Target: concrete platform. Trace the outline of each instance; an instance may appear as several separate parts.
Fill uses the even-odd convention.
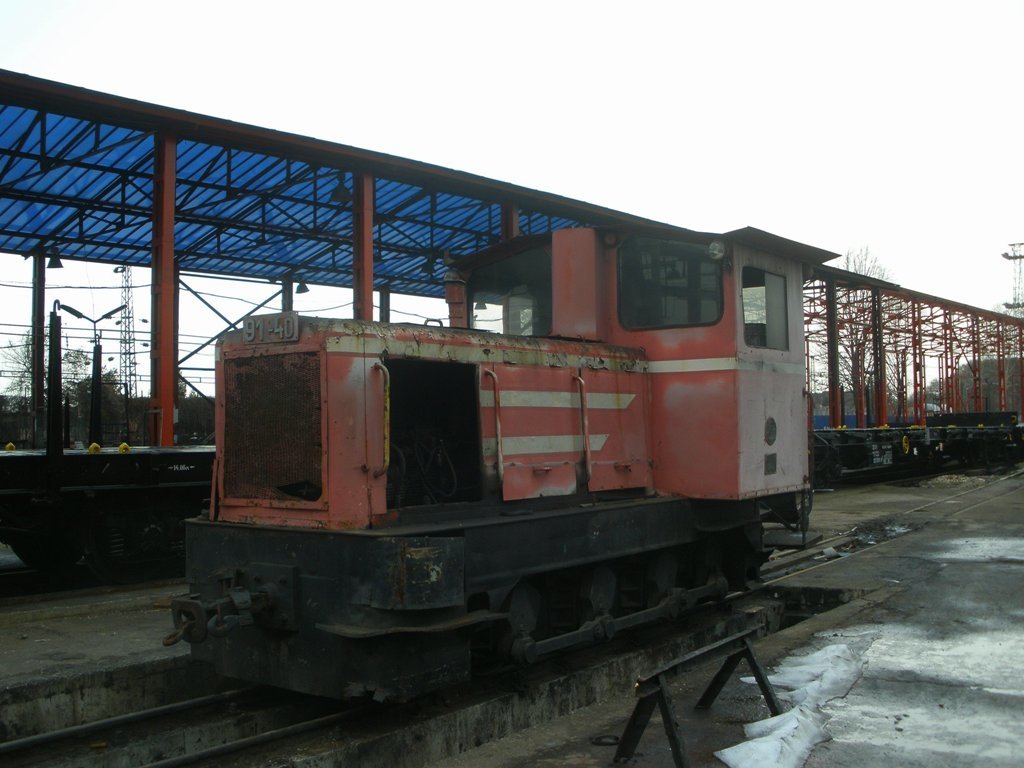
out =
[[[164,583],[133,589],[93,589],[65,596],[29,597],[0,605],[0,740],[6,740],[108,717],[210,692],[219,685],[209,670],[190,662],[187,646],[162,647],[161,638],[171,631],[167,596],[185,591],[185,583]]]
[[[865,673],[847,696],[829,705],[831,741],[818,747],[807,762],[811,766],[856,765],[1018,765],[1012,754],[1024,747],[1019,725],[1024,710],[1024,634],[1017,629],[1024,614],[1024,476],[933,482],[923,487],[889,486],[855,489],[817,496],[812,523],[823,536],[846,534],[856,542],[894,539],[781,581],[795,592],[841,594],[848,603],[760,641],[756,650],[765,665],[839,640],[848,644],[866,660]],[[99,591],[59,599],[0,605],[0,739],[7,739],[211,692],[231,683],[217,680],[204,666],[189,663],[185,644],[163,649],[159,640],[170,631],[166,598],[185,589],[183,584],[166,584],[133,591]],[[619,735],[634,703],[631,672],[601,685],[603,702],[544,723],[454,757],[437,758],[446,751],[426,743],[405,753],[400,765],[491,766],[609,766],[615,750],[596,737]],[[693,766],[721,765],[711,753],[743,739],[742,724],[767,715],[756,688],[731,681],[710,713],[691,710],[714,670],[709,665],[673,687]],[[660,723],[654,719],[631,765],[670,766],[672,762]],[[488,738],[467,732],[449,740],[452,749],[466,749]],[[368,751],[360,753],[359,766],[376,765]],[[427,724],[418,740],[442,731]]]

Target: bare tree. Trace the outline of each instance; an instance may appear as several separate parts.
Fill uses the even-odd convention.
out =
[[[31,335],[26,333],[18,343],[9,341],[2,352],[4,373],[10,380],[4,391],[9,396],[27,401],[31,395]]]
[[[10,342],[0,350],[0,359],[5,375],[9,380],[2,396],[3,404],[0,410],[0,445],[10,441],[18,445],[30,445],[33,429],[33,416],[31,408],[32,374],[31,334],[27,333],[16,342]],[[61,400],[70,404],[73,415],[88,406],[88,398],[82,399],[78,382],[89,377],[90,356],[82,350],[65,350],[62,356],[62,385]]]
[[[11,380],[5,389],[5,394],[22,400],[27,408],[31,398],[32,378],[31,333],[26,333],[18,343],[9,342],[2,352],[3,368],[5,373]],[[62,355],[62,396],[70,401],[73,408],[78,405],[78,382],[89,379],[91,366],[91,357],[89,353],[76,349],[64,349]],[[48,344],[44,355],[44,360],[48,359]]]
[[[872,312],[872,298],[870,288],[851,288],[844,293],[837,309],[839,344],[839,374],[842,388],[854,394],[853,404],[859,424],[864,416],[865,402],[861,395],[867,372],[871,370],[868,366],[872,340],[871,322]],[[840,266],[848,271],[879,280],[889,280],[889,272],[866,246],[856,251],[847,251]]]
[[[887,269],[870,251],[869,247],[865,246],[856,251],[849,251],[843,256],[842,269],[879,280],[890,280],[890,275]]]

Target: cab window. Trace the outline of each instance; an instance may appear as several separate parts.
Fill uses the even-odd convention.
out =
[[[747,266],[742,269],[742,296],[744,327],[744,342],[751,347],[785,350],[788,349],[788,337],[785,277],[758,268]]]
[[[619,249],[618,268],[619,290],[619,316],[623,327],[631,329],[646,329],[713,324],[722,316],[722,276],[720,263],[709,259],[707,245],[632,236]]]
[[[543,248],[535,248],[517,254],[507,259],[475,269],[469,280],[468,289],[471,312],[470,326],[475,329],[522,336],[546,336],[551,331],[551,307],[552,295],[551,260],[549,252]]]

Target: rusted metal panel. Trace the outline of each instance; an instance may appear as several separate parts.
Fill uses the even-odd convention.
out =
[[[526,463],[511,461],[505,464],[502,486],[502,497],[507,501],[555,496],[568,496],[574,494],[578,488],[576,463],[568,460],[557,461],[549,460]]]
[[[649,423],[651,415],[647,376],[601,371],[580,371],[580,377],[585,381],[587,397],[586,408],[589,420],[589,431],[592,436],[608,436],[602,447],[593,451],[590,469],[589,491],[653,488],[652,466]]]
[[[414,610],[464,606],[464,558],[463,539],[458,537],[401,537],[376,539],[373,544],[373,581],[368,602],[370,607],[388,610]]]
[[[502,498],[509,500],[651,485],[645,361],[633,350],[608,345],[560,340],[499,337],[490,334],[439,328],[391,326],[355,321],[303,321],[302,339],[296,343],[246,344],[245,338],[231,335],[221,345],[221,370],[229,369],[240,356],[274,356],[272,365],[284,365],[284,355],[314,349],[323,351],[323,423],[323,494],[312,493],[315,482],[307,480],[308,496],[290,497],[297,488],[291,483],[275,483],[273,494],[233,494],[230,481],[220,511],[222,519],[273,524],[337,528],[367,527],[375,517],[387,515],[387,474],[390,444],[389,433],[387,360],[404,359],[476,365],[481,369],[479,388],[479,452],[489,487],[502,487]],[[284,388],[269,406],[278,419],[289,411],[289,387]],[[270,438],[263,454],[268,463],[279,446]],[[303,387],[293,387],[295,397],[317,398]],[[230,401],[235,383],[229,382],[220,399]],[[499,471],[497,432],[504,423]],[[276,422],[269,417],[253,420],[262,427]],[[285,417],[286,424],[270,432],[281,433],[293,423]]]
[[[572,377],[575,370],[567,368],[539,368],[532,366],[502,365],[495,367],[500,383],[501,458],[504,462],[502,497],[506,500],[575,493],[577,489],[577,466],[583,462],[584,448],[579,415],[578,396],[574,408],[573,397],[576,387]],[[483,455],[485,464],[498,461],[496,435],[485,434]],[[487,398],[487,390],[481,390],[482,424],[498,423],[488,415],[497,408],[496,402]]]
[[[217,508],[220,520],[263,524],[337,529],[367,526],[371,517],[367,475],[369,449],[382,456],[379,441],[371,446],[368,427],[370,405],[381,407],[380,398],[368,393],[366,360],[358,355],[324,355],[323,338],[308,320],[302,320],[297,341],[247,340],[239,331],[219,345],[217,356],[217,429],[219,485],[223,496]],[[239,487],[238,477],[260,488]]]
[[[502,497],[506,500],[570,494],[583,489],[594,491],[634,487],[643,488],[650,486],[650,460],[646,414],[646,381],[643,375],[598,369],[560,368],[541,368],[513,365],[496,366],[493,376],[481,382],[480,397],[484,463],[491,466],[498,462],[497,426],[501,425],[501,459],[503,463]],[[579,354],[584,348],[562,341],[568,356]],[[494,388],[494,375],[499,383],[497,397]]]
[[[321,392],[320,356],[316,350],[269,356],[231,357],[220,367],[230,396],[225,403],[225,449],[224,494],[230,498],[318,502],[323,494]]]

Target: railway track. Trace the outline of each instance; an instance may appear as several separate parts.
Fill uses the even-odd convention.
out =
[[[85,566],[77,566],[69,572],[58,574],[42,572],[20,564],[5,563],[0,570],[0,605],[22,602],[26,599],[35,599],[48,594],[66,594],[74,591],[94,588],[99,584]]]
[[[0,759],[7,768],[26,766],[123,766],[159,768],[192,765],[342,722],[358,712],[358,708],[327,700],[266,688],[248,688],[233,690],[28,737],[0,744]]]

